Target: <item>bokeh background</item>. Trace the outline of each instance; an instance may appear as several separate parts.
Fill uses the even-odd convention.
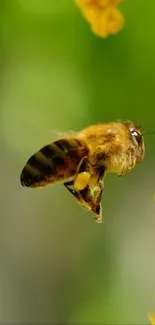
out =
[[[122,179],[112,174],[106,178],[103,202],[104,223],[99,225],[95,223],[94,216],[76,203],[68,191],[60,184],[40,190],[23,188],[20,184],[20,173],[27,159],[38,149],[57,138],[59,133],[71,130],[78,130],[93,123],[122,119],[130,119],[143,126],[143,131],[155,131],[155,40],[154,36],[155,24],[154,14],[155,0],[145,1],[138,0],[122,1],[119,8],[125,17],[126,23],[124,29],[116,35],[103,39],[94,36],[73,0],[0,0],[0,23],[1,27],[0,40],[0,204],[0,323],[33,324],[148,324],[148,312],[155,312],[155,203],[153,198],[155,191],[155,135],[145,136],[146,154],[144,162]]]

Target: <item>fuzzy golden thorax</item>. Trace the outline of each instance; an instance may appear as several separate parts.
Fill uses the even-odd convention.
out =
[[[80,138],[83,138],[87,144],[90,154],[90,164],[93,166],[104,166],[106,172],[116,173],[120,175],[124,175],[129,171],[137,164],[141,162],[144,156],[145,149],[144,144],[144,140],[139,127],[130,121],[125,121],[123,122],[116,122],[100,124],[88,127],[80,133]]]

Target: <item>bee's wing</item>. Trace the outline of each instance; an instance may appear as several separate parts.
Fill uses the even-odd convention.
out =
[[[56,137],[58,139],[66,138],[71,137],[76,137],[77,132],[76,132],[72,130],[66,131],[62,131],[61,129],[61,131],[57,129],[57,130],[50,129],[45,132],[51,135],[51,136],[55,138]]]
[[[66,180],[75,175],[77,167],[81,159],[88,153],[88,149],[85,143],[81,140],[75,137],[70,137],[66,138],[63,138],[59,140],[47,145],[30,157],[22,171],[20,179],[23,186],[32,187],[43,187],[50,184],[60,181],[64,182]]]

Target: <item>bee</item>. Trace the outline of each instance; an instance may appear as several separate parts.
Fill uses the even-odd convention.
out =
[[[84,206],[89,210],[94,213],[97,222],[101,223],[103,219],[102,214],[101,200],[104,187],[104,182],[105,176],[109,173],[115,173],[119,176],[123,176],[133,169],[133,167],[141,162],[144,156],[145,150],[143,135],[140,130],[140,128],[130,121],[124,121],[120,122],[115,122],[92,125],[73,135],[61,138],[56,141],[45,146],[30,157],[21,173],[20,179],[22,186],[35,188],[42,187],[59,182],[62,182],[67,189],[74,197],[78,203]]]

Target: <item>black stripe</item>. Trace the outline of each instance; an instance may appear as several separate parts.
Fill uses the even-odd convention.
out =
[[[58,148],[60,150],[64,152],[63,140],[57,140],[59,141],[55,141],[54,143]]]
[[[45,175],[53,173],[53,168],[49,166],[45,163],[45,165],[43,161],[39,161],[39,158],[38,160],[36,155],[34,155],[28,160],[28,164],[34,168],[38,171],[39,171],[43,174]]]
[[[57,149],[56,147],[55,149],[55,143],[52,143],[54,144],[44,146],[44,147],[40,149],[40,152],[47,158],[51,160],[52,160],[53,157],[60,155],[60,153]],[[57,147],[57,144],[56,145]]]
[[[53,156],[54,154],[55,156],[55,150],[52,149],[52,146],[48,145],[44,146],[44,147],[40,149],[40,152],[47,158],[52,158]]]
[[[29,186],[31,182],[30,180],[32,180],[33,176],[30,172],[31,171],[28,171],[25,167],[22,172],[20,177],[20,181],[22,186]]]
[[[72,142],[65,139],[62,139],[54,142],[60,150],[63,150],[63,152],[67,152],[71,150],[73,150],[74,147],[72,146]]]
[[[24,186],[29,187],[37,183],[42,181],[43,179],[44,181],[44,177],[41,175],[35,175],[28,170],[27,169],[26,167],[25,167],[22,172],[20,178],[21,185]]]
[[[59,147],[59,149],[64,151],[67,152],[71,150],[73,150],[78,147],[84,147],[82,142],[81,141],[81,140],[75,138],[72,138],[68,139],[61,139],[57,141],[53,142]]]
[[[65,139],[61,139],[61,140],[55,142],[55,143],[59,149],[63,150],[63,153],[67,153],[65,154],[71,159],[80,161],[78,160],[80,160],[79,153],[77,150],[77,146],[75,145],[76,143],[76,139],[71,139],[70,141]]]

